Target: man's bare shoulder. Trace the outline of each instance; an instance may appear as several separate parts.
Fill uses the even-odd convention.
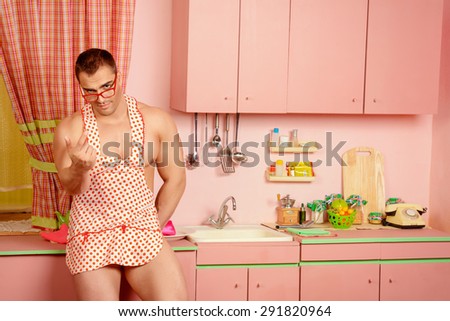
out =
[[[138,103],[138,107],[143,117],[145,124],[150,124],[150,128],[156,129],[159,133],[176,133],[177,129],[174,121],[171,115],[166,111],[159,108],[146,105],[142,103]]]
[[[75,112],[71,115],[67,117],[66,117],[60,122],[58,126],[66,127],[67,126],[72,127],[70,126],[78,125],[82,124],[82,117],[80,112],[78,111],[76,112]]]
[[[138,108],[145,120],[148,119],[159,120],[170,119],[172,118],[169,113],[159,108],[147,105],[143,103],[139,102],[138,104]]]
[[[79,111],[78,111],[63,119],[58,125],[56,131],[59,132],[64,132],[66,133],[82,131],[83,126],[83,122],[81,114]]]

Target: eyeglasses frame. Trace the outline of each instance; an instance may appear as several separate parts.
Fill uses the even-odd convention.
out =
[[[115,73],[115,77],[111,88],[105,90],[99,93],[93,94],[84,94],[83,88],[80,85],[79,87],[81,94],[86,101],[88,102],[92,102],[97,101],[100,96],[104,98],[109,98],[115,95],[116,93],[117,77],[117,73]],[[103,94],[108,91],[109,91],[112,90],[115,92],[109,97],[104,97]],[[96,96],[96,99],[94,100],[90,100],[86,99],[86,96]]]

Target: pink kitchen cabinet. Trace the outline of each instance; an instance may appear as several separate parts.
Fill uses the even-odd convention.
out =
[[[237,106],[238,54],[239,38],[239,0],[224,1],[220,0],[174,0],[172,6],[172,55],[171,78],[171,95],[170,106],[174,109],[187,112],[206,112],[213,111],[219,113],[236,112]]]
[[[330,0],[292,0],[291,17],[289,72],[287,113],[347,113],[386,114],[430,114],[437,112],[438,98],[443,4],[443,0],[373,0],[369,1],[351,0],[336,1]]]
[[[248,301],[297,301],[299,298],[299,268],[296,266],[294,267],[252,268],[249,269],[248,291]]]
[[[286,112],[286,101],[289,30],[289,18],[290,0],[178,0],[173,2],[171,101],[171,108],[187,112],[204,112],[233,113],[237,112],[254,113],[275,113]]]
[[[423,301],[427,300],[436,301],[450,301],[450,261],[444,262],[422,261],[424,262],[399,262],[391,264],[381,264],[380,300],[389,301],[407,300],[414,301]]]
[[[287,100],[288,55],[289,43],[289,32],[290,0],[241,0],[241,18],[239,64],[239,79],[238,86],[239,90],[238,111],[244,113],[285,113]]]
[[[370,0],[369,4],[365,104],[364,112],[368,114],[417,114],[436,113],[438,106],[441,41],[443,10],[443,0]]]
[[[288,267],[253,267],[247,268],[243,267],[229,268],[202,268],[197,270],[197,300],[202,300],[241,301],[297,301],[299,297],[299,270],[297,266],[292,266]]]
[[[340,264],[338,263],[332,264],[328,262],[324,264],[301,265],[300,300],[305,301],[314,301],[318,300],[333,301],[347,300],[350,301],[377,301],[379,298],[379,272],[380,268],[378,263],[352,263],[345,262]]]
[[[299,243],[295,241],[287,242],[247,242],[217,243],[201,242],[197,244],[197,251],[196,300],[236,300],[241,301],[252,300],[266,300],[270,301],[285,300],[299,300],[299,270],[298,263],[300,259]]]
[[[213,269],[197,269],[197,276],[196,299],[198,301],[247,301],[247,268],[229,268],[217,269]]]
[[[301,244],[300,271],[300,299],[314,301],[331,300],[379,300],[383,301],[392,300],[450,300],[450,234],[430,229],[412,229],[406,230],[394,229],[376,230],[348,230],[336,231],[335,237],[310,239],[298,239]]]
[[[354,114],[363,113],[365,53],[367,12],[368,2],[359,0],[291,0],[291,19],[287,113],[350,113]]]
[[[380,288],[380,300],[450,300],[450,241],[448,236],[442,233],[436,235],[441,237],[440,242],[383,243],[380,248],[381,265]],[[433,231],[428,230],[424,230],[421,234],[427,233],[432,236]]]

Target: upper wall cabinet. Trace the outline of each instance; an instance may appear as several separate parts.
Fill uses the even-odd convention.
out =
[[[437,113],[438,105],[443,9],[443,0],[370,0],[369,5],[366,80],[365,107],[364,112],[370,114],[414,114]]]
[[[290,0],[175,0],[173,4],[171,108],[188,112],[204,112],[233,113],[237,112],[254,113],[285,113],[286,109]]]
[[[239,0],[224,1],[220,0],[174,0],[172,6],[172,55],[171,78],[171,107],[180,111],[193,112],[207,112],[212,111],[220,113],[235,112],[237,107],[238,48],[239,30]]]
[[[291,9],[290,51],[289,64],[288,99],[287,111],[299,113],[363,113],[366,29],[367,13],[367,1],[355,0],[292,0]]]
[[[291,17],[289,71],[287,112],[310,113],[356,113],[379,114],[421,114],[437,112],[438,100],[440,54],[443,0],[372,0],[368,1],[354,0],[292,0]]]

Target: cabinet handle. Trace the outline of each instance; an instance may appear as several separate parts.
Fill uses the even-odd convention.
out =
[[[249,100],[249,97],[245,97],[245,100]]]
[[[234,286],[234,288],[238,288],[238,284],[236,283]]]
[[[377,99],[375,97],[373,100],[373,103],[377,103]]]
[[[354,98],[353,97],[352,102],[357,102],[357,100],[358,99]]]
[[[389,278],[388,282],[391,283],[393,283],[393,280]]]
[[[228,97],[224,97],[224,100],[228,100]]]
[[[371,284],[372,282],[372,280],[370,279],[368,279],[368,283]]]
[[[256,288],[260,288],[260,285],[261,284],[257,283]]]

